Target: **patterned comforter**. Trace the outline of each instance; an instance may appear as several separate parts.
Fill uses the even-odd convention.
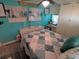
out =
[[[62,45],[64,41],[60,34],[58,34],[54,32],[44,29],[43,30],[35,31],[24,35],[24,39],[22,40],[22,44],[25,48],[26,54],[30,56],[31,59],[57,59],[57,57],[60,53],[60,48]]]

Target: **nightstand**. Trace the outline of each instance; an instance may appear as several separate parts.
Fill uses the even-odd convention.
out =
[[[50,31],[56,32],[56,26],[54,25],[48,25],[44,27],[46,28],[44,29],[52,30]]]

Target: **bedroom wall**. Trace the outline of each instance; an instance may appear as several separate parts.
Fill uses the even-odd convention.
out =
[[[25,26],[27,27],[28,26],[28,22],[24,22],[16,23],[10,23],[8,22],[8,18],[0,18],[0,22],[1,21],[5,22],[1,25],[0,26],[0,42],[4,42],[3,43],[11,41],[16,39],[16,35],[19,33],[19,29]],[[50,18],[50,15],[45,15],[47,16],[42,15],[41,20],[40,22],[32,22],[31,24],[35,26],[38,25],[43,25],[41,26],[47,25],[48,22]],[[15,6],[19,6],[17,2],[15,1],[17,0],[0,0],[1,3],[2,1],[5,5],[9,5],[12,6],[10,5]],[[40,7],[39,6],[39,8],[40,8]],[[43,8],[42,7],[42,9],[43,9]]]
[[[67,37],[69,37],[79,35],[79,3],[72,3],[74,4],[62,5],[60,9],[59,22],[57,28],[57,32]]]
[[[0,26],[0,42],[1,42],[5,43],[16,39],[16,35],[19,33],[19,29],[25,26],[26,27],[30,24],[26,21],[27,22],[14,23],[9,23],[8,18],[0,18],[0,22],[1,21],[5,22],[1,25]],[[39,25],[43,26],[47,25],[49,20],[50,20],[51,15],[50,14],[46,15],[45,16],[43,12],[42,14],[41,17],[41,21],[39,22],[31,22],[31,25],[35,26]],[[1,3],[2,1],[5,5],[16,6],[20,6],[17,2],[17,0],[0,0]],[[59,7],[55,6],[55,8],[53,8],[49,11],[51,11],[51,14],[55,14],[59,12],[55,11],[55,10],[59,10],[57,8]],[[43,7],[39,6],[38,8],[42,10],[43,11],[45,9]]]

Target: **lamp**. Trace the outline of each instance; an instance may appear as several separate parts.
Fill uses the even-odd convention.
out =
[[[47,1],[43,1],[42,4],[45,8],[46,7],[48,6],[50,2],[46,0]]]

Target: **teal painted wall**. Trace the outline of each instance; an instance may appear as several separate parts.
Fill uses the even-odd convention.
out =
[[[26,21],[27,22],[14,23],[9,23],[7,18],[0,18],[0,21],[3,21],[5,23],[1,25],[0,26],[0,42],[4,42],[3,43],[11,41],[16,39],[16,35],[19,33],[19,29],[25,26],[26,27],[30,24]],[[50,14],[46,15],[45,16],[43,12],[41,16],[41,21],[39,22],[31,22],[31,25],[35,26],[39,25],[43,26],[48,24],[48,22],[50,19]],[[10,5],[15,6],[19,6],[19,4],[15,1],[17,0],[0,0],[1,3],[2,1],[5,5],[9,5],[12,6]],[[42,10],[45,8],[41,7],[37,7]]]

